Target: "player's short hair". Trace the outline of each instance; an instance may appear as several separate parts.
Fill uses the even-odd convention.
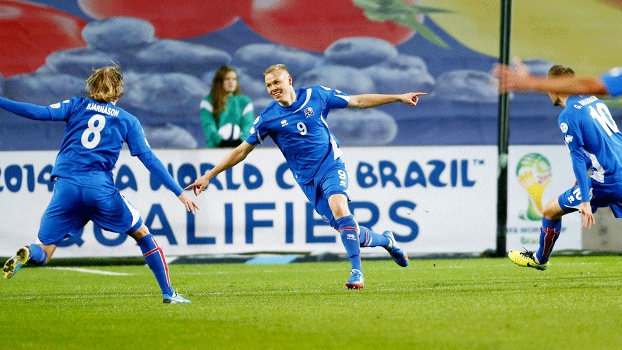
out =
[[[94,69],[92,75],[86,79],[86,91],[93,100],[106,103],[118,100],[124,94],[123,79],[121,68],[118,64],[111,66],[106,66],[98,69]]]
[[[265,76],[270,73],[277,70],[282,70],[288,73],[289,75],[289,72],[285,64],[274,64],[266,69],[263,74]]]
[[[554,65],[549,69],[548,74],[547,76],[550,77],[573,76],[575,75],[575,72],[570,67],[562,65]]]

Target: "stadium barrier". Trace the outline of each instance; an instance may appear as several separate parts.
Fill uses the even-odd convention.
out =
[[[168,256],[216,255],[267,252],[315,254],[344,252],[336,232],[315,212],[298,187],[279,150],[273,147],[258,147],[244,162],[214,178],[208,190],[195,199],[201,208],[195,216],[185,212],[177,198],[143,167],[139,160],[123,152],[113,172],[114,181],[121,192],[138,210]],[[479,253],[496,248],[496,212],[497,150],[495,146],[448,146],[444,147],[345,147],[343,157],[349,172],[351,207],[360,224],[378,231],[393,230],[402,248],[412,254],[434,254]],[[575,182],[565,146],[511,146],[508,167],[508,249],[534,249],[538,244],[541,204],[565,190]],[[41,217],[51,197],[53,186],[48,180],[57,152],[51,151],[0,152],[0,256],[10,256],[18,246],[35,241]],[[89,223],[81,232],[61,243],[54,257],[128,257],[137,255],[136,243],[125,235],[106,231]],[[222,149],[179,150],[157,149],[156,153],[179,184],[185,187],[223,158],[230,151]],[[580,216],[570,215],[564,218],[564,232],[555,249],[582,249]],[[363,249],[364,254],[382,254],[382,248]]]

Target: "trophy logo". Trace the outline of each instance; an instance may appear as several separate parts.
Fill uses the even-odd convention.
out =
[[[524,188],[528,195],[528,205],[526,211],[518,216],[524,220],[528,220],[537,221],[542,219],[542,196],[545,189],[550,182],[552,177],[551,166],[547,158],[538,153],[529,153],[520,159],[517,166],[516,174],[519,184]]]

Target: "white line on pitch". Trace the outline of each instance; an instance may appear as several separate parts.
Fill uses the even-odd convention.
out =
[[[132,274],[106,271],[89,269],[80,268],[60,267],[51,267],[49,268],[54,269],[72,271],[96,274],[106,275],[123,276],[128,276]]]

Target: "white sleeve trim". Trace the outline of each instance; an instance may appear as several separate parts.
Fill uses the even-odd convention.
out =
[[[200,107],[200,108],[205,109],[211,113],[213,113],[213,107],[210,102],[209,102],[205,100],[201,100]]]
[[[249,102],[244,109],[242,115],[245,115],[249,113],[254,111],[254,107],[252,103],[253,102]]]

